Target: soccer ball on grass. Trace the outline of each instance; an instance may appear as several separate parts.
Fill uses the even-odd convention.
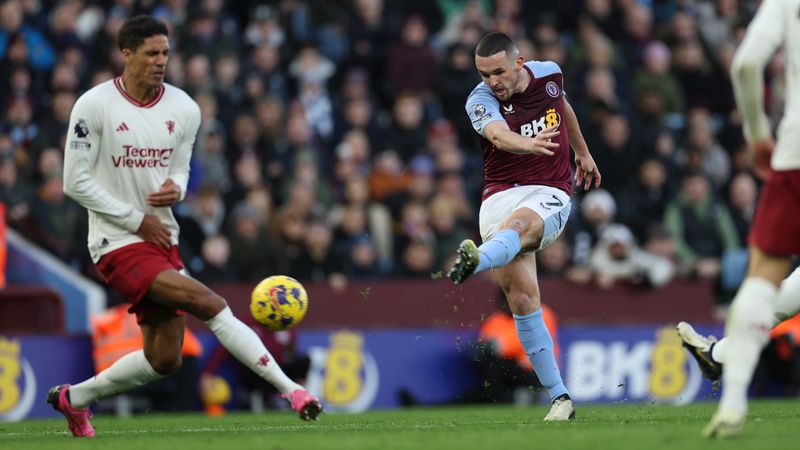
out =
[[[291,277],[280,275],[267,277],[255,287],[251,295],[250,309],[254,319],[273,331],[285,330],[296,326],[304,317],[308,308],[308,295],[301,283]]]

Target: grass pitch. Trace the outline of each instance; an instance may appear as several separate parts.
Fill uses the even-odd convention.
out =
[[[214,449],[314,450],[319,449],[454,449],[459,450],[478,449],[505,450],[528,449],[550,450],[565,449],[619,450],[762,449],[800,449],[800,400],[787,401],[756,401],[751,404],[747,427],[740,438],[724,441],[712,441],[701,438],[700,433],[715,408],[715,402],[679,407],[663,405],[625,404],[611,405],[579,405],[577,419],[570,423],[543,423],[542,419],[548,410],[543,406],[520,408],[502,405],[451,407],[423,407],[410,409],[372,412],[353,415],[323,414],[320,420],[312,423],[301,422],[293,413],[272,412],[261,415],[238,413],[215,418],[202,415],[153,414],[141,415],[125,420],[107,416],[93,419],[98,436],[93,439],[75,439],[68,435],[65,420],[32,420],[14,424],[0,423],[0,450],[52,449],[145,449],[149,450]]]

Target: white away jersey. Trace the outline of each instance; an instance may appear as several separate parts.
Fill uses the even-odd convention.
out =
[[[771,160],[772,168],[776,170],[800,169],[800,0],[764,0],[754,18],[749,25],[746,35],[736,53],[732,67],[732,74],[737,101],[744,120],[744,130],[748,141],[762,140],[771,136],[763,105],[763,69],[778,48],[783,47],[785,56],[785,74],[787,82],[787,96],[783,118],[777,132],[777,144]]]
[[[89,225],[88,246],[93,261],[97,262],[102,255],[127,245],[144,241],[136,233],[145,214],[155,214],[171,232],[173,245],[178,243],[179,228],[170,207],[150,207],[146,200],[148,194],[158,191],[161,186],[169,177],[181,188],[181,201],[186,193],[192,148],[200,123],[200,111],[198,105],[182,90],[165,83],[155,97],[147,104],[141,104],[126,94],[121,79],[117,77],[93,88],[80,97],[72,110],[65,151],[64,168],[64,192],[89,211]]]

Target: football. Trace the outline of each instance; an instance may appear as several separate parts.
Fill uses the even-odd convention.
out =
[[[302,284],[293,278],[281,275],[275,275],[262,280],[252,291],[250,307],[251,313],[256,321],[270,329],[277,331],[289,329],[297,325],[304,317],[308,309],[308,298],[307,293]]]

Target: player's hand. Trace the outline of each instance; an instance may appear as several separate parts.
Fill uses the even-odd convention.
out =
[[[161,222],[157,216],[149,214],[145,214],[137,233],[141,237],[147,242],[169,250],[172,245],[170,230],[163,224]]]
[[[595,189],[600,186],[602,177],[593,159],[589,154],[582,156],[576,154],[575,159],[576,166],[575,179],[577,185],[582,186],[584,190],[589,190],[592,186],[593,181]]]
[[[754,169],[757,176],[763,180],[766,180],[769,174],[771,166],[771,158],[775,145],[775,141],[771,138],[766,140],[753,142],[751,145],[752,146],[754,161]]]
[[[150,206],[159,207],[168,207],[174,205],[179,200],[181,191],[179,186],[171,179],[167,179],[161,186],[157,192],[152,193],[147,196],[147,202]]]
[[[559,142],[552,142],[552,139],[556,138],[561,132],[556,130],[557,124],[540,132],[532,139],[532,143],[529,149],[531,154],[537,154],[542,155],[551,156],[555,153],[550,149],[555,149],[559,147]]]

